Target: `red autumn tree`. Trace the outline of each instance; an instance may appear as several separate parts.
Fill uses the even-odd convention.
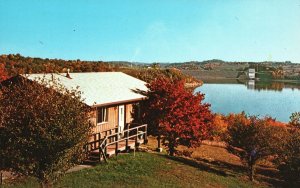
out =
[[[209,135],[211,127],[211,123],[213,116],[209,110],[210,104],[203,104],[204,95],[199,93],[194,95],[191,91],[187,91],[184,86],[184,81],[180,80],[174,80],[164,77],[159,77],[147,85],[148,89],[147,95],[148,99],[142,106],[142,117],[144,121],[148,123],[149,129],[149,133],[158,136],[162,136],[164,145],[168,147],[169,153],[171,156],[175,153],[177,145],[183,145],[189,147],[199,146],[201,140],[206,139]]]
[[[6,71],[4,64],[0,63],[0,82],[7,79],[8,77],[8,73]]]

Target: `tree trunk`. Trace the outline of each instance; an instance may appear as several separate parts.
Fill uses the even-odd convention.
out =
[[[157,148],[161,148],[161,135],[158,135],[157,140],[158,145]]]
[[[174,144],[170,142],[168,145],[169,150],[169,154],[170,156],[174,156],[175,150]]]
[[[3,175],[1,171],[0,174],[0,187],[3,183]]]
[[[156,151],[158,152],[162,152],[161,143],[161,137],[160,133],[157,137],[157,146]]]
[[[169,154],[170,156],[174,156],[174,152],[175,153],[173,148],[169,148]]]
[[[53,186],[53,185],[52,181],[48,180],[43,180],[43,182],[42,180],[40,184],[41,188],[52,188]]]
[[[250,166],[249,172],[249,176],[251,181],[254,181],[254,175],[255,171],[254,173],[255,167],[252,163]]]

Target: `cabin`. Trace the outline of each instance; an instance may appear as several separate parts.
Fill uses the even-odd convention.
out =
[[[44,74],[28,74],[18,75],[33,81],[38,81],[40,79],[45,79],[50,81],[55,79],[61,84],[68,89],[76,89],[80,91],[85,104],[92,108],[92,115],[90,121],[94,126],[90,140],[85,149],[87,154],[96,156],[99,160],[115,154],[121,151],[136,147],[136,145],[143,143],[147,141],[147,125],[141,125],[133,124],[133,109],[139,107],[139,102],[146,99],[146,97],[135,91],[147,91],[146,83],[138,79],[121,72],[100,72],[78,73],[68,73],[64,74],[56,74],[52,73]]]

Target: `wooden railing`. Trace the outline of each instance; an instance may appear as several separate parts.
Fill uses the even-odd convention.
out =
[[[106,162],[107,148],[107,146],[114,145],[115,143],[115,153],[117,156],[119,148],[119,143],[123,141],[125,141],[125,147],[128,148],[128,143],[130,139],[135,140],[135,144],[137,144],[139,140],[143,139],[145,144],[146,141],[147,143],[147,124],[141,125],[136,126],[132,128],[131,129],[128,123],[127,128],[127,129],[121,132],[118,132],[118,128],[109,130],[101,133],[97,133],[92,135],[93,137],[93,141],[88,142],[85,146],[85,152],[88,154],[90,152],[98,150],[103,157]],[[108,134],[107,135],[108,131],[110,133],[114,131],[116,133]],[[132,124],[130,125],[134,125],[136,124]]]

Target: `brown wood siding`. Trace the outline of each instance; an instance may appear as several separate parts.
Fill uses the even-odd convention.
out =
[[[97,111],[96,107],[90,120],[90,121],[94,123],[95,127],[94,127],[92,132],[95,133],[105,132],[105,131],[113,129],[117,127],[118,127],[118,114],[119,116],[118,110],[118,106],[120,105],[115,105],[117,106],[112,106],[108,107],[108,122],[97,124]],[[131,114],[133,110],[133,105],[131,104],[124,104],[125,106],[125,123],[131,123],[133,119]]]
[[[108,108],[109,113],[108,118],[108,127],[102,130],[112,129],[118,126],[118,108],[119,107],[116,106]]]
[[[126,123],[131,123],[133,119],[131,114],[133,109],[133,105],[131,104],[126,104],[126,118],[125,116]]]
[[[118,124],[118,108],[117,106],[115,107],[108,107],[108,122],[104,122],[104,123],[97,124],[97,109],[94,110],[92,118],[90,118],[90,120],[95,126],[92,132],[95,133],[99,133],[110,129],[114,129]]]

